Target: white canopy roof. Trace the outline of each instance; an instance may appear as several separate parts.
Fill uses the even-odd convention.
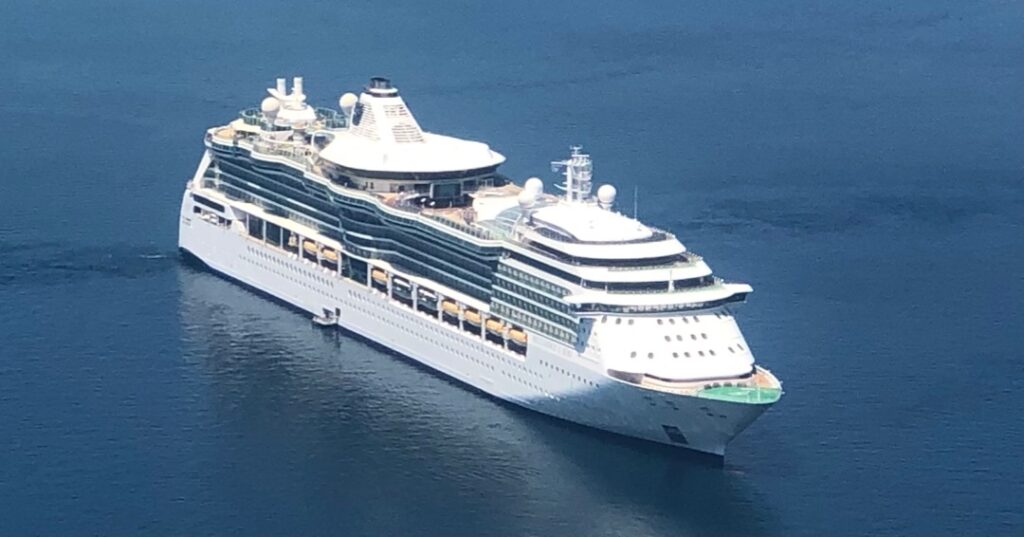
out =
[[[467,170],[498,166],[506,160],[504,156],[491,150],[487,144],[423,132],[421,141],[409,143],[373,140],[350,131],[336,133],[333,141],[320,152],[321,158],[351,169],[397,172],[420,172],[424,173]]]
[[[565,232],[582,242],[621,242],[646,239],[653,236],[652,230],[638,221],[608,210],[603,209],[595,205],[579,203],[560,203],[537,209],[532,215],[535,221]]]
[[[347,168],[388,172],[423,173],[470,170],[497,166],[505,161],[505,157],[493,151],[484,143],[424,132],[396,90],[389,85],[383,90],[369,89],[361,94],[352,116],[351,126],[345,131],[337,133],[332,141],[319,153],[322,158]]]

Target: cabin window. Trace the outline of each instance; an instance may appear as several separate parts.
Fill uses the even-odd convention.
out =
[[[431,197],[440,200],[446,200],[455,198],[461,195],[460,183],[442,183],[433,185],[433,191]]]
[[[194,201],[209,208],[213,209],[220,212],[224,212],[225,210],[224,206],[209,199],[203,196],[193,194]]]
[[[282,228],[279,226],[270,222],[266,222],[266,241],[276,246],[280,246],[282,238]]]
[[[263,220],[257,217],[248,214],[247,222],[248,220],[248,231],[250,235],[255,238],[262,239],[264,235],[263,226]]]

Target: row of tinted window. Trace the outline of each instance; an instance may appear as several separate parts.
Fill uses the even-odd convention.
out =
[[[504,278],[497,278],[495,281],[495,289],[505,289],[511,292],[557,311],[568,313],[571,311],[568,305],[564,301],[557,299],[510,281]]]
[[[370,239],[347,232],[345,242],[346,250],[353,244],[365,250],[376,250],[379,255],[373,257],[386,260],[412,273],[433,279],[485,301],[490,297],[490,281],[479,274],[464,267],[445,263],[423,252],[389,239],[377,237]]]
[[[498,273],[508,276],[520,282],[559,298],[564,296],[569,292],[566,288],[556,285],[550,281],[511,267],[503,263],[499,263],[497,269]]]
[[[635,305],[631,306],[610,305],[591,303],[577,305],[574,311],[590,313],[635,314],[662,312],[681,312],[706,309],[720,306],[724,304],[745,301],[746,293],[741,293],[719,300],[697,303],[644,306]]]
[[[697,278],[679,279],[672,281],[671,286],[669,281],[627,282],[596,282],[588,280],[581,280],[581,285],[586,288],[605,290],[611,292],[634,292],[638,293],[649,292],[666,291],[670,289],[682,289],[706,286],[716,283],[714,277],[710,275]]]
[[[322,222],[310,218],[301,213],[284,208],[273,203],[263,198],[254,195],[245,190],[233,186],[225,183],[221,183],[217,185],[213,185],[231,199],[250,203],[261,207],[268,212],[291,220],[315,229],[319,229],[323,233],[328,234],[333,231],[326,227]],[[337,235],[335,232],[332,238],[338,239]]]
[[[517,324],[524,326],[545,334],[555,339],[563,341],[570,344],[575,344],[575,333],[571,332],[552,324],[526,312],[519,308],[499,302],[495,302],[493,310],[499,316],[510,320]]]
[[[328,190],[322,185],[308,179],[300,171],[283,164],[259,161],[257,174],[261,177],[266,176],[280,182],[285,182],[294,192],[305,194],[312,198],[319,198],[314,206],[333,215],[338,209],[347,206],[355,209],[362,208],[362,214],[372,222],[380,223],[381,218],[389,224],[400,226],[411,231],[423,232],[430,240],[450,244],[454,247],[476,253],[487,253],[496,254],[495,247],[482,246],[454,235],[445,233],[439,233],[434,229],[426,226],[415,219],[396,216],[381,210],[379,206],[371,201],[357,197],[347,196]],[[233,160],[237,165],[251,167],[258,166],[245,154]]]
[[[197,194],[193,194],[194,201],[209,208],[222,213],[225,211],[225,207],[221,204],[213,201],[203,196]]]
[[[374,255],[375,258],[381,258],[416,269],[413,272],[439,279],[452,286],[483,300],[488,298],[490,275],[497,257],[496,252],[491,260],[482,260],[465,255],[458,255],[461,250],[457,248],[447,249],[435,248],[419,239],[412,239],[406,234],[381,224],[380,220],[372,212],[361,208],[341,211],[347,216],[358,216],[358,219],[344,219],[344,227],[355,228],[375,238],[369,243],[361,242],[357,245],[385,252],[399,250],[406,256],[419,258],[420,263],[411,263],[386,255]],[[247,190],[258,190],[257,194],[265,198],[272,198],[274,202],[268,203],[262,201],[258,204],[268,209],[275,208],[274,212],[292,218],[293,211],[276,208],[274,203],[293,206],[291,200],[279,197],[266,191],[255,189],[251,186],[223,175],[228,182],[249,187]],[[442,272],[433,267],[434,260],[419,255],[419,251],[428,251],[434,256],[455,264],[455,269],[449,268],[447,272]],[[250,173],[238,166],[229,165],[232,171],[264,184],[268,182],[261,176]],[[476,280],[471,288],[467,288],[466,283],[446,276],[452,270],[463,273],[464,278]],[[275,190],[287,188],[289,196],[305,198],[309,202],[309,196],[292,188],[293,184],[285,185],[281,184]],[[415,229],[418,238],[426,235]],[[399,242],[385,239],[394,236]],[[275,180],[283,180],[279,173]],[[402,243],[413,243],[408,248]],[[379,240],[386,241],[386,244],[376,242]],[[354,205],[366,205],[360,202]],[[408,230],[410,226],[402,226]]]
[[[500,300],[504,302],[515,306],[534,315],[541,317],[553,323],[570,328],[575,329],[577,322],[568,316],[559,314],[543,306],[534,303],[524,298],[501,289],[495,289],[493,296],[494,300]]]
[[[638,282],[602,282],[590,280],[586,280],[532,258],[511,251],[510,257],[515,260],[531,266],[561,279],[576,283],[586,288],[606,290],[612,292],[661,292],[669,289],[669,280]],[[696,287],[713,284],[715,279],[710,275],[697,278],[680,279],[673,282],[673,288],[678,289]]]

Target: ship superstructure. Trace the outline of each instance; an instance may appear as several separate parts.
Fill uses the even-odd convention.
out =
[[[717,278],[702,258],[687,250],[672,233],[650,227],[615,210],[616,189],[607,184],[594,189],[591,157],[575,146],[567,159],[551,163],[564,177],[554,192],[546,192],[542,180],[530,177],[521,187],[497,172],[505,158],[485,144],[423,131],[391,81],[374,77],[361,93],[341,95],[338,110],[312,107],[306,101],[301,77],[289,89],[281,78],[258,109],[243,110],[238,119],[207,131],[203,158],[182,199],[179,246],[216,271],[314,314],[319,323],[344,327],[492,395],[559,418],[626,435],[722,455],[728,442],[781,397],[781,384],[769,371],[757,366],[732,313],[752,288]]]

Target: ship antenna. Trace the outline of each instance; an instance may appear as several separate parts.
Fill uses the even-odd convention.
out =
[[[634,205],[634,220],[638,220],[638,185],[634,185],[634,195],[633,199]]]

